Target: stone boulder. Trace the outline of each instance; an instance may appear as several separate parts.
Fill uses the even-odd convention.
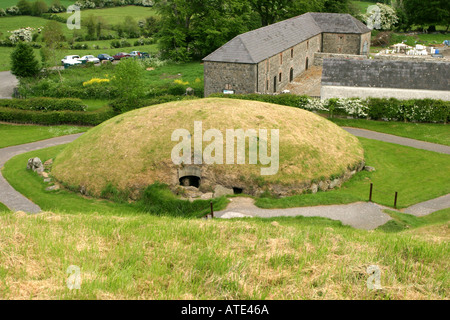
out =
[[[220,185],[216,185],[214,189],[214,196],[215,198],[220,197],[226,195],[230,195],[234,194],[234,193],[233,189],[227,188]]]
[[[37,157],[33,158],[30,158],[28,161],[27,166],[27,170],[33,170],[34,172],[41,173],[44,171],[44,166],[41,160]]]
[[[364,169],[366,171],[371,172],[375,171],[375,168],[370,166],[365,166]]]

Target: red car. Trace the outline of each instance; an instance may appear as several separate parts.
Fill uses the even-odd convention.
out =
[[[122,52],[119,53],[113,56],[114,60],[121,60],[123,58],[127,58],[132,56],[128,53]]]

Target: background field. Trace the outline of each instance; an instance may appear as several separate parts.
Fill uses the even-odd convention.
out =
[[[1,0],[0,4],[0,8],[7,8],[17,4],[18,0]],[[75,0],[60,0],[60,3],[66,7],[77,1]],[[51,5],[52,1],[53,0],[43,0],[48,4],[46,5]]]

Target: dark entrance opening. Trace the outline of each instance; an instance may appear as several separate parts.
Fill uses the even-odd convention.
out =
[[[293,68],[290,69],[289,81],[292,82],[293,80]]]
[[[308,70],[309,64],[308,56],[306,59],[305,70]]]
[[[233,186],[233,190],[234,194],[242,194],[243,190],[242,188],[234,187]]]
[[[274,76],[273,81],[273,91],[276,92],[277,90],[277,86],[276,88],[277,84],[277,76]]]
[[[200,184],[200,178],[196,176],[184,176],[179,179],[181,187],[182,186],[192,186],[198,188]]]

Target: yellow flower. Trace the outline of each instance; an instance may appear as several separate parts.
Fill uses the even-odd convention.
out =
[[[99,84],[104,82],[108,82],[111,80],[107,79],[93,78],[91,80],[84,82],[83,81],[83,86],[87,86],[95,84]]]

